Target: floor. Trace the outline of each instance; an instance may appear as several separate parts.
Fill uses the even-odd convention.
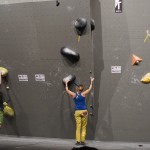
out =
[[[86,141],[86,146],[76,146],[75,144],[75,140],[67,139],[58,139],[40,138],[21,137],[7,136],[2,136],[1,134],[0,139],[0,150],[150,150],[150,143],[135,143],[117,142],[110,142],[92,141]]]

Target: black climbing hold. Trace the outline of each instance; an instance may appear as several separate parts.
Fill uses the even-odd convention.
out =
[[[90,105],[90,108],[93,109],[94,109],[93,105]]]
[[[72,63],[76,63],[75,62],[79,61],[80,57],[79,53],[76,52],[68,48],[64,47],[62,47],[60,51],[62,55],[69,59]]]
[[[92,113],[90,113],[90,116],[94,116],[94,114]]]
[[[75,24],[75,28],[76,30],[78,35],[81,36],[85,33],[87,25],[87,20],[84,18],[78,18],[75,22],[74,26]]]
[[[73,81],[76,79],[75,75],[70,75],[68,76],[63,79],[63,83],[65,84],[68,79],[69,81],[69,83],[75,82]]]
[[[91,22],[91,30],[92,32],[95,28],[95,23],[94,19],[91,19],[90,24]]]
[[[56,1],[56,6],[58,7],[60,4],[61,3],[57,0]]]

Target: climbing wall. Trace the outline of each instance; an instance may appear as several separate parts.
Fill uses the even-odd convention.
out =
[[[32,2],[22,1],[9,1],[0,5],[0,22],[1,26],[0,33],[0,62],[1,66],[5,67],[10,71],[6,81],[3,82],[2,89],[6,100],[10,99],[10,104],[15,110],[16,115],[13,119],[5,117],[3,128],[0,130],[0,134],[24,136],[33,136],[59,138],[75,138],[74,105],[73,100],[66,94],[62,80],[63,78],[71,74],[76,75],[76,83],[83,83],[86,88],[89,86],[92,67],[91,59],[92,55],[91,42],[90,15],[90,1],[76,0],[62,0],[58,6],[56,5],[56,1],[36,1]],[[80,42],[78,42],[78,37],[75,31],[74,22],[78,17],[84,17],[87,21],[86,33],[80,38]],[[60,54],[60,50],[64,46],[74,50],[80,54],[80,60],[74,64]],[[89,139],[93,139],[93,129],[89,126],[89,133],[88,135]],[[89,106],[91,102],[90,96],[86,99]],[[70,89],[75,91],[75,85],[71,85]],[[92,118],[89,118],[89,123],[92,124]],[[5,87],[9,85],[10,89],[8,91]]]
[[[150,122],[149,117],[150,111],[149,88],[149,84],[144,84],[140,81],[143,76],[150,71],[149,66],[149,59],[150,53],[149,49],[150,43],[149,38],[144,44],[144,40],[146,36],[146,31],[150,29],[149,17],[150,11],[149,7],[150,5],[150,1],[146,0],[122,0],[122,13],[115,13],[115,0],[110,1],[108,0],[91,0],[91,11],[96,23],[96,27],[94,37],[94,44],[95,48],[94,50],[95,76],[96,80],[95,85],[95,100],[97,100],[97,110],[96,108],[97,115],[97,119],[95,137],[96,140],[119,141],[149,141],[150,137],[149,133],[150,131]],[[134,54],[143,59],[143,61],[138,65],[132,65],[132,55]]]
[[[140,81],[143,76],[150,71],[149,62],[150,50],[149,52],[150,41],[149,37],[143,42],[150,30],[149,16],[150,12],[149,8],[150,4],[150,0],[122,0],[122,13],[115,12],[115,0],[60,0],[59,6],[55,0],[51,1],[37,0],[9,0],[0,2],[0,60],[1,66],[6,67],[9,71],[8,77],[3,81],[2,90],[6,100],[10,100],[10,104],[15,109],[16,117],[12,118],[5,117],[3,128],[0,130],[0,134],[5,135],[31,136],[57,138],[68,138],[75,139],[74,103],[66,93],[61,79],[71,74],[76,76],[76,83],[83,83],[87,89],[90,82],[89,78],[92,74],[95,77],[94,88],[90,95],[87,97],[87,101],[89,112],[93,112],[94,116],[89,116],[87,132],[87,139],[101,140],[106,141],[130,141],[128,142],[140,141],[148,142],[150,138],[150,125],[149,116],[150,112],[149,89],[149,84],[144,84]],[[84,35],[79,38],[74,27],[75,20],[81,17],[87,19],[87,29]],[[67,59],[60,51],[64,46],[76,52],[80,55],[80,59],[74,63]],[[132,59],[133,54],[143,59],[139,65],[132,65]],[[91,32],[90,25],[91,17],[95,20],[96,29]],[[75,91],[75,85],[71,84],[70,89]],[[94,111],[90,107],[91,103],[94,107]],[[6,89],[7,84],[11,89]]]

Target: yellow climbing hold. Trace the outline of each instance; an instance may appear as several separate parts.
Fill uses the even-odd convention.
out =
[[[15,114],[13,109],[5,102],[2,104],[4,105],[4,109],[3,110],[4,114],[10,117],[13,117],[14,115]]]
[[[8,72],[8,70],[6,68],[0,67],[0,72],[2,73],[2,77],[7,76]]]
[[[150,73],[147,73],[141,80],[142,83],[150,83]]]

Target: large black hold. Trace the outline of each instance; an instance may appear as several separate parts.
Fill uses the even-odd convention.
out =
[[[78,35],[81,36],[85,33],[87,25],[87,20],[84,18],[78,18],[75,22],[75,24],[74,24]]]
[[[75,82],[73,81],[77,78],[76,77],[75,75],[71,75],[70,73],[70,75],[66,77],[63,79],[63,83],[65,84],[68,79],[69,81],[69,83]]]
[[[69,59],[72,63],[74,63],[78,61],[79,61],[80,57],[79,53],[76,52],[66,47],[62,47],[60,51],[62,55]]]
[[[95,28],[95,23],[94,19],[92,19],[90,20],[91,26],[91,30],[92,32]]]

